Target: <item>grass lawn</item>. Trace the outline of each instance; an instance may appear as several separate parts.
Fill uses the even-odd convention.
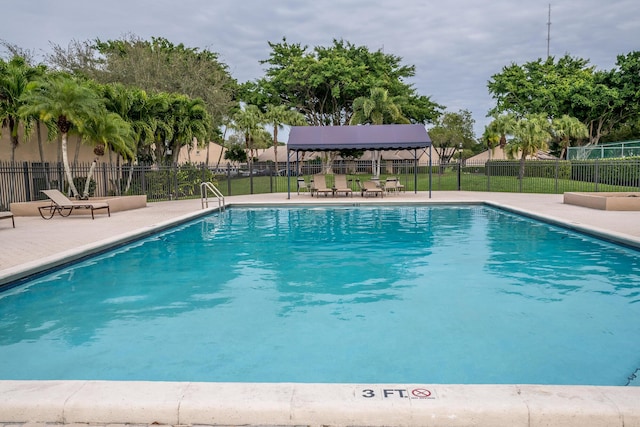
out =
[[[495,176],[487,177],[486,175],[463,172],[461,176],[461,190],[468,191],[513,192],[561,194],[565,192],[620,191],[638,191],[638,187],[628,187],[600,184],[562,179],[531,177],[525,177],[522,181],[512,176]],[[287,192],[287,177],[254,176],[251,189],[251,181],[249,177],[219,180],[216,184],[223,194],[228,195],[256,194],[278,192]],[[446,170],[443,174],[432,173],[432,191],[453,191],[458,190],[458,176],[457,171]],[[411,173],[404,175],[395,175],[405,187],[406,191],[415,191],[414,177]],[[429,191],[429,174],[420,174],[417,181],[418,191]],[[372,175],[360,174],[348,175],[348,179],[370,180]],[[290,177],[291,192],[297,192],[296,177]],[[333,177],[327,174],[327,180],[330,185]],[[384,181],[389,175],[381,175],[380,180]],[[305,179],[308,185],[311,177],[305,175]],[[352,180],[352,189],[357,189],[356,184]]]

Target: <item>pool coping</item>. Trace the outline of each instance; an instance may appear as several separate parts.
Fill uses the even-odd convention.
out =
[[[68,381],[0,381],[0,422],[8,424],[25,423],[174,425],[339,426],[490,426],[494,427],[533,426],[640,426],[640,388],[576,386],[500,385],[382,384],[228,383]]]
[[[213,383],[171,382],[67,381],[10,381],[0,381],[0,423],[119,424],[219,425],[348,425],[459,426],[463,425],[520,426],[555,425],[564,426],[640,426],[640,387],[589,386],[404,384]],[[0,286],[113,248],[214,212],[219,208],[211,208],[185,215],[131,232],[122,234],[4,271],[0,278]],[[468,204],[491,206],[639,249],[640,240],[629,236],[565,221],[490,201],[394,202],[384,201],[379,205]],[[292,207],[298,204],[261,202],[257,203],[229,203],[227,207],[284,206]],[[346,205],[336,202],[317,205]],[[365,205],[347,201],[347,205]]]

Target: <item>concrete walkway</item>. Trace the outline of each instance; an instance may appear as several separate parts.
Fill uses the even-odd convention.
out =
[[[76,381],[0,381],[0,427],[63,424],[100,426],[215,425],[312,425],[497,426],[640,426],[640,387],[542,386],[505,385],[343,384],[262,384],[172,383]],[[56,217],[48,221],[38,217],[17,217],[15,230],[9,221],[0,222],[0,285],[83,254],[88,254],[126,239],[132,239],[198,216],[211,210],[202,210],[200,200],[151,203],[146,208],[96,216],[95,221],[86,216]],[[640,213],[602,211],[563,204],[561,195],[459,192],[434,192],[430,200],[427,193],[394,195],[383,198],[341,197],[311,198],[308,194],[300,195],[272,194],[229,197],[226,204],[239,205],[327,203],[331,204],[483,202],[612,239],[640,248]]]

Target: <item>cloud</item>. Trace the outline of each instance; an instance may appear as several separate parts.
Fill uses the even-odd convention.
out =
[[[486,113],[494,105],[487,91],[487,80],[513,62],[521,64],[547,55],[547,25],[549,1],[499,0],[484,3],[473,0],[436,0],[428,2],[413,0],[272,0],[268,2],[257,0],[182,0],[113,0],[106,2],[79,0],[9,2],[3,9],[5,18],[0,29],[0,38],[24,48],[49,52],[49,41],[65,46],[72,40],[115,39],[131,32],[145,39],[160,35],[173,42],[217,52],[238,81],[252,80],[262,76],[265,68],[258,62],[269,57],[268,41],[277,42],[286,37],[289,42],[310,46],[329,45],[333,39],[340,39],[402,57],[404,64],[416,66],[416,76],[410,81],[420,94],[429,96],[452,111],[466,109],[471,111],[477,123],[476,130],[478,137],[487,121]],[[551,3],[550,54],[557,57],[566,54],[587,59],[599,69],[613,69],[617,55],[637,50],[637,41],[640,35],[640,3],[635,0],[611,0],[605,4],[597,0],[562,0]]]

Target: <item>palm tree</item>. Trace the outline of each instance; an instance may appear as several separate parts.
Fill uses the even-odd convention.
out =
[[[12,147],[11,156],[11,162],[15,161],[15,151],[19,144],[19,135],[18,131],[23,117],[18,111],[23,104],[22,96],[25,92],[28,84],[44,74],[44,66],[31,67],[22,57],[16,56],[8,62],[5,62],[0,59],[0,118],[1,126],[8,128]],[[31,121],[27,119],[24,124],[27,132],[29,131]]]
[[[488,149],[489,159],[490,160],[493,153],[494,153],[495,147],[499,145],[502,135],[499,133],[493,130],[488,126],[486,126],[483,134],[481,138],[480,137],[480,142],[484,143]]]
[[[144,91],[135,89],[132,94],[134,99],[129,116],[129,120],[134,130],[136,137],[136,156],[139,161],[150,161],[154,160],[152,147],[156,140],[156,136],[162,129],[166,132],[170,132],[169,126],[162,119],[168,114],[170,102],[170,97],[167,93],[148,94]],[[160,158],[155,158],[156,163],[159,163]]]
[[[386,89],[377,87],[370,89],[370,97],[358,97],[353,102],[353,114],[350,120],[350,125],[367,124],[381,125],[382,124],[402,123],[406,124],[411,122],[403,115],[399,105],[399,100],[394,98],[390,98]],[[374,150],[373,157],[373,168],[375,177],[379,177],[380,173],[380,150]]]
[[[173,129],[170,144],[172,151],[172,163],[177,163],[179,155],[180,149],[184,146],[190,145],[194,142],[201,144],[208,140],[210,134],[212,122],[205,103],[202,99],[198,98],[193,99],[182,95],[176,95],[170,106],[172,114],[172,125]]]
[[[505,151],[508,156],[514,157],[520,152],[519,179],[523,179],[525,170],[525,163],[527,156],[548,148],[548,142],[552,137],[552,127],[550,122],[544,114],[529,114],[517,120],[512,131],[513,139],[505,146]]]
[[[96,92],[86,85],[66,74],[56,74],[41,80],[30,83],[22,98],[23,104],[18,112],[24,115],[36,115],[43,121],[54,121],[61,138],[61,148],[65,173],[70,189],[75,197],[80,197],[74,184],[68,159],[67,144],[69,132],[72,128],[82,133],[91,118],[101,114],[104,110],[104,105]]]
[[[511,114],[507,114],[500,116],[495,116],[493,120],[487,127],[487,132],[493,135],[493,138],[498,137],[497,145],[504,149],[507,143],[507,135],[511,135],[515,128],[518,120],[515,115]]]
[[[266,123],[270,124],[273,128],[273,143],[276,169],[278,164],[278,157],[277,153],[278,143],[278,130],[285,125],[301,126],[306,124],[306,119],[302,114],[283,105],[276,106],[269,104],[264,117]]]
[[[90,119],[88,124],[85,128],[84,135],[85,140],[95,143],[94,153],[97,156],[103,156],[105,152],[105,146],[127,159],[132,159],[135,155],[135,149],[134,134],[130,125],[116,113],[105,111],[103,113],[95,116]],[[92,163],[91,167],[85,182],[85,186],[82,195],[82,199],[88,199],[89,195],[90,182],[97,162],[97,157]]]
[[[254,147],[254,143],[260,132],[265,130],[261,127],[265,123],[265,118],[257,106],[253,105],[246,105],[244,109],[237,112],[233,118],[232,128],[236,130],[244,136],[245,142],[245,150],[248,152],[252,152]],[[248,155],[248,164],[251,165],[252,159],[252,155]]]
[[[566,158],[567,149],[570,144],[570,138],[587,138],[589,135],[589,131],[586,125],[576,118],[566,115],[552,119],[553,134],[561,141],[562,149],[561,158]]]
[[[131,128],[133,142],[132,146],[133,152],[131,159],[127,181],[123,192],[127,194],[132,182],[135,161],[150,162],[153,158],[150,149],[154,142],[154,137],[160,126],[160,118],[166,117],[166,113],[169,108],[169,94],[162,94],[149,95],[143,90],[136,88],[130,88],[118,83],[103,85],[101,93],[105,100],[105,104],[108,111],[118,114]],[[116,192],[120,195],[120,187],[119,183],[116,187]]]

